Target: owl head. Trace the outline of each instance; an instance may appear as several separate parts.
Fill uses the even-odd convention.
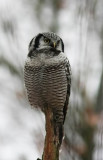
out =
[[[44,33],[40,33],[30,41],[29,48],[29,52],[28,56],[30,57],[33,51],[40,49],[48,49],[46,48],[53,49],[55,51],[65,52],[64,51],[64,44],[62,40],[59,36],[52,32],[42,32]]]

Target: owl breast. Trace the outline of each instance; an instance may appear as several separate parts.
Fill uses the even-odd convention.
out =
[[[25,68],[24,75],[28,98],[31,105],[35,107],[40,107],[43,111],[43,109],[45,106],[49,106],[53,108],[56,107],[63,107],[66,100],[67,90],[67,81],[64,64],[60,61],[61,63],[51,62],[52,63],[48,62],[44,64],[40,63],[39,65],[35,63],[35,65],[32,64],[28,62],[26,63]]]

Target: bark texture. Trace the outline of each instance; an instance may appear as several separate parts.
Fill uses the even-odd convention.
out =
[[[59,138],[56,134],[55,136],[54,129],[55,125],[53,119],[53,114],[52,110],[48,107],[45,112],[46,124],[46,134],[44,148],[43,156],[43,160],[59,160]]]

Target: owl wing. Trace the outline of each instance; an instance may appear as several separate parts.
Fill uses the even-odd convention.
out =
[[[64,118],[64,122],[65,120],[65,119],[68,107],[69,99],[71,88],[71,67],[69,62],[67,58],[66,61],[65,66],[65,70],[67,81],[67,92],[66,99],[63,110]]]

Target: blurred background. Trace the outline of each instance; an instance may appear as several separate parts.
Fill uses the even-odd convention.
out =
[[[25,93],[23,77],[23,67],[28,51],[28,44],[33,37],[40,32],[47,31],[55,32],[63,39],[65,46],[65,52],[67,55],[71,65],[72,71],[72,88],[68,112],[65,124],[65,136],[60,154],[60,160],[103,160],[103,0],[0,0],[0,160],[36,160],[38,157],[41,158],[43,150],[43,146],[45,134],[45,121],[44,116],[41,112],[31,108],[27,100]]]

